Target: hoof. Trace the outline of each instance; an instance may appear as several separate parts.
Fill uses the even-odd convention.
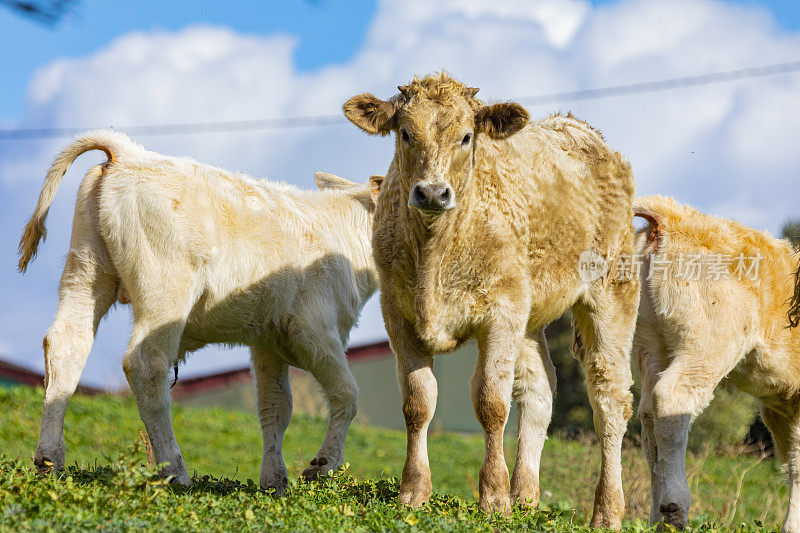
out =
[[[59,464],[57,460],[53,460],[47,457],[36,457],[34,460],[34,464],[36,468],[38,474],[43,475],[52,472],[56,472],[63,469],[63,466]]]
[[[401,486],[399,496],[399,503],[405,506],[412,507],[418,507],[429,501],[432,493],[432,485],[429,483],[419,483],[415,485],[401,482]]]
[[[511,500],[516,506],[533,510],[538,509],[540,502],[538,497],[530,497],[526,498],[521,496],[513,497],[512,496]]]
[[[687,520],[687,514],[681,509],[680,505],[674,502],[670,502],[659,505],[659,511],[661,515],[661,524],[671,526],[677,529],[683,530],[685,528]]]
[[[311,466],[305,469],[302,474],[303,478],[307,481],[312,481],[317,479],[321,476],[334,469],[334,465],[329,463],[328,459],[324,457],[320,457],[311,460],[310,464]]]
[[[601,518],[599,519],[593,519],[591,522],[590,527],[597,529],[609,529],[617,531],[621,530],[621,520],[617,519],[611,519]]]
[[[275,496],[283,496],[285,493],[288,486],[288,479],[284,477],[278,480],[270,482],[264,482],[260,483],[261,488],[265,490],[274,490]]]
[[[162,474],[162,477],[172,476],[170,480],[170,484],[185,486],[190,486],[194,483],[191,478],[188,474]]]
[[[591,521],[590,526],[595,529],[605,528],[615,530],[621,530],[621,513],[618,515],[609,516],[596,510]]]
[[[538,488],[534,489],[530,488],[524,488],[520,489],[515,487],[515,483],[512,481],[511,500],[512,504],[521,507],[531,509],[538,509],[540,502],[540,494]]]
[[[511,499],[507,496],[496,496],[490,497],[480,498],[479,506],[484,512],[491,513],[499,513],[504,516],[509,516],[511,513]]]
[[[590,525],[593,528],[606,528],[616,530],[620,530],[622,525],[622,519],[625,513],[625,502],[623,493],[621,488],[613,489],[601,483],[597,487],[595,493],[595,501],[592,519]]]

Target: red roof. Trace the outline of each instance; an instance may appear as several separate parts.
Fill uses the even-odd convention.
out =
[[[34,387],[44,385],[44,376],[37,372],[8,362],[0,359],[0,378],[5,378],[20,384]],[[102,390],[94,387],[79,385],[76,392],[87,394],[97,394],[103,392]]]
[[[251,367],[247,366],[238,369],[186,379],[179,379],[172,391],[174,397],[187,396],[201,392],[223,388],[230,385],[252,381]],[[388,340],[374,343],[351,347],[347,350],[346,355],[349,361],[362,361],[391,356],[392,352]]]
[[[191,395],[199,392],[223,388],[238,383],[248,382],[252,380],[251,369],[247,367],[186,379],[180,379],[172,390],[173,396],[178,397]],[[0,378],[7,378],[14,382],[30,386],[43,386],[44,379],[42,374],[5,361],[0,358]],[[362,361],[391,356],[392,352],[388,340],[349,348],[345,354],[349,361]],[[96,394],[106,392],[101,389],[87,386],[79,385],[77,391],[86,394]]]
[[[348,348],[346,355],[349,361],[357,360],[361,361],[376,358],[391,356],[393,355],[389,341],[383,341],[379,342]]]

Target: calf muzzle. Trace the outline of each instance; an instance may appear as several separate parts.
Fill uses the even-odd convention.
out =
[[[440,213],[454,208],[456,204],[455,198],[455,194],[451,186],[444,182],[437,182],[433,183],[418,183],[412,189],[409,199],[408,205],[418,209],[426,213]]]

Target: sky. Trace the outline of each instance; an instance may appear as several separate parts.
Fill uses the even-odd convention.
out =
[[[47,28],[0,8],[0,128],[85,127],[234,120],[336,114],[347,97],[366,91],[387,99],[414,75],[444,70],[481,89],[479,96],[489,101],[701,74],[800,60],[800,8],[795,1],[651,0],[537,0],[354,1],[346,4],[330,1],[237,2],[84,0],[58,25]],[[776,233],[787,219],[799,217],[800,72],[763,78],[663,92],[530,107],[533,118],[569,110],[603,131],[609,143],[631,160],[640,194],[666,194],[708,212]],[[25,276],[16,273],[16,247],[21,230],[33,208],[49,163],[70,139],[0,140],[0,269],[0,356],[38,371],[43,368],[41,340],[56,310],[58,283],[68,245],[76,191],[85,170],[104,159],[102,154],[88,153],[77,160],[62,183],[48,219],[49,237]],[[232,170],[312,188],[314,171],[326,170],[360,182],[387,169],[393,150],[392,138],[372,138],[345,122],[336,126],[213,134],[134,137],[149,149],[172,155],[184,155]],[[101,325],[81,382],[111,389],[124,386],[121,360],[130,330],[129,309],[118,305]],[[249,364],[246,350],[211,347],[190,356],[180,375],[187,377]],[[386,338],[376,297],[370,300],[350,340],[351,345]]]

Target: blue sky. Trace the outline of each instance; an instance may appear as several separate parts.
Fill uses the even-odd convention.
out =
[[[23,107],[26,88],[34,71],[53,59],[80,56],[94,52],[122,34],[135,31],[174,30],[197,24],[211,24],[229,27],[238,32],[266,35],[280,33],[296,36],[299,42],[294,59],[299,70],[313,69],[329,63],[343,61],[353,55],[363,39],[366,27],[375,10],[375,2],[371,0],[348,0],[346,9],[342,9],[342,3],[329,0],[302,1],[294,0],[262,2],[244,1],[136,0],[82,0],[62,22],[54,27],[44,26],[7,9],[0,8],[0,63],[3,81],[0,85],[0,122],[18,117]]]
[[[295,59],[298,70],[310,70],[328,64],[347,60],[355,53],[363,40],[367,25],[375,11],[375,0],[351,0],[342,8],[342,3],[331,0],[236,1],[140,0],[133,2],[121,0],[83,0],[61,23],[53,27],[44,26],[5,9],[0,9],[0,63],[3,81],[0,85],[0,124],[19,117],[23,108],[26,89],[32,75],[36,69],[54,59],[88,54],[107,44],[118,35],[134,31],[151,31],[155,29],[177,30],[193,24],[211,24],[229,27],[238,32],[267,35],[279,32],[294,36],[299,40]],[[793,0],[731,0],[739,4],[757,4],[769,9],[779,27],[788,30],[800,29],[800,2]],[[591,0],[594,5],[612,4],[617,0]]]
[[[366,90],[387,98],[414,75],[445,69],[480,89],[480,97],[491,100],[646,81],[800,60],[800,8],[797,1],[651,0],[437,0],[393,0],[245,2],[84,0],[61,24],[51,29],[0,9],[0,127],[16,128],[127,125],[336,114],[346,98]],[[665,194],[709,212],[777,233],[785,220],[800,217],[796,191],[800,178],[800,72],[765,78],[656,93],[532,107],[533,118],[569,110],[603,131],[610,144],[631,160],[641,194]],[[16,243],[38,195],[46,168],[69,139],[0,141],[0,261],[0,355],[31,368],[42,369],[41,339],[56,309],[58,281],[68,247],[74,198],[83,173],[103,158],[94,152],[80,157],[65,177],[49,215],[49,238],[24,277],[16,272]],[[357,181],[385,171],[392,155],[392,138],[371,138],[345,123],[331,127],[213,134],[135,137],[148,148],[169,155],[187,155],[203,162],[311,189],[315,170],[330,171]],[[130,329],[129,310],[118,306],[102,324],[83,378],[86,384],[115,388],[125,384],[120,366]],[[244,365],[248,362],[247,351],[210,348],[191,356],[181,374],[187,376]],[[377,300],[372,298],[350,340],[355,344],[386,338]]]

